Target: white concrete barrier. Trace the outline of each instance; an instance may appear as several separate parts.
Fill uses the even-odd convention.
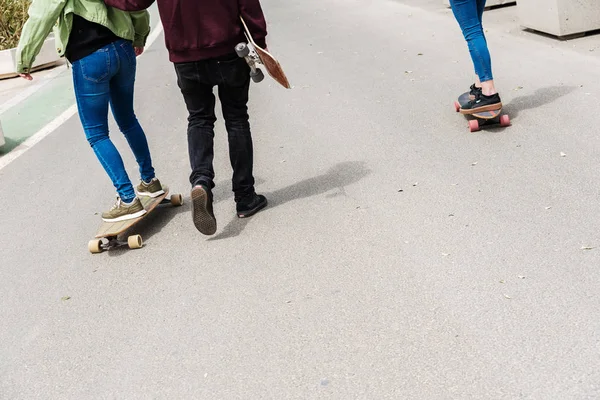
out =
[[[54,38],[51,36],[45,41],[39,54],[36,58],[35,62],[32,68],[33,71],[43,68],[52,66],[61,63],[62,61],[59,57],[57,52]],[[15,72],[15,63],[16,49],[11,49],[0,51],[0,79],[12,78],[18,75]]]
[[[528,28],[560,37],[578,34],[586,32],[600,29],[600,0],[518,0],[517,7],[521,25]]]

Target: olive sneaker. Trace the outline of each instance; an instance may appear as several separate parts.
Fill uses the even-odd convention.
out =
[[[136,191],[139,196],[147,196],[153,198],[155,198],[165,193],[162,186],[160,182],[157,178],[153,178],[148,184],[142,180],[138,186],[136,187]]]
[[[108,212],[102,213],[102,217],[103,221],[108,222],[118,222],[136,218],[140,217],[146,213],[146,211],[143,206],[140,200],[136,197],[131,203],[127,203],[123,202],[121,198],[117,196],[117,200],[115,204]]]

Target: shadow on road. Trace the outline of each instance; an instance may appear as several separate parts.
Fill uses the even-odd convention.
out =
[[[121,235],[120,239],[126,239],[130,235],[137,234],[141,235],[144,243],[148,242],[153,236],[161,232],[164,227],[177,215],[181,213],[191,213],[191,205],[188,197],[184,193],[184,204],[180,207],[174,207],[170,205],[160,205],[147,216],[140,221],[129,230]],[[128,251],[131,251],[126,247],[111,250],[107,253],[111,256],[118,256],[122,255]]]
[[[509,103],[504,105],[504,111],[510,116],[512,120],[517,119],[520,112],[531,109],[534,109],[553,102],[559,98],[569,94],[578,88],[574,86],[554,86],[550,87],[537,89],[534,93],[530,95],[520,96],[515,98]]]
[[[292,201],[311,197],[322,194],[336,188],[342,191],[345,186],[353,184],[361,180],[372,172],[367,168],[365,162],[357,161],[340,163],[332,167],[325,174],[310,178],[270,193],[264,193],[269,202],[268,210]],[[238,236],[245,228],[252,218],[246,219],[240,219],[236,218],[226,225],[221,233],[208,240],[219,240],[226,239]]]

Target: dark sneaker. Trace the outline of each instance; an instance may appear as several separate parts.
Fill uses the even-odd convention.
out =
[[[142,180],[136,188],[137,194],[140,196],[147,196],[153,198],[157,197],[165,193],[160,182],[157,178],[153,178],[148,184]]]
[[[248,196],[239,201],[236,205],[237,213],[238,218],[245,218],[250,217],[258,212],[267,206],[267,199],[262,195],[258,195],[255,193]]]
[[[498,110],[502,108],[502,103],[499,94],[494,94],[490,96],[487,96],[482,93],[478,95],[472,100],[462,107],[461,106],[460,112],[463,114],[472,114],[480,112],[491,111]]]
[[[146,213],[146,211],[143,206],[140,200],[136,197],[132,202],[128,204],[123,202],[120,197],[117,197],[117,201],[113,207],[108,212],[102,213],[102,217],[103,221],[108,222],[118,222],[136,218],[140,217]]]
[[[476,84],[472,84],[474,85],[471,85],[469,95],[470,95],[470,99],[473,100],[477,97],[478,94],[482,94],[482,89],[481,87],[477,87]]]
[[[192,190],[191,195],[193,205],[192,212],[193,221],[196,228],[205,235],[214,235],[217,229],[217,222],[213,212],[213,200],[211,191],[206,185],[195,185]]]

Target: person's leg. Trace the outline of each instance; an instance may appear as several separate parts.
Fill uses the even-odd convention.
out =
[[[214,147],[215,99],[213,92],[214,78],[207,66],[210,61],[174,64],[178,79],[178,83],[189,113],[187,134],[188,138],[188,149],[191,168],[190,182],[192,186],[192,215],[195,226],[202,234],[211,235],[216,232],[217,226],[212,207],[212,188],[214,188],[214,171],[213,167]]]
[[[205,62],[179,63],[175,65],[179,86],[188,110],[188,128],[187,133],[189,158],[192,171],[189,182],[193,185],[201,183],[206,184],[211,190],[214,186],[214,171],[213,167],[214,149],[214,125],[216,121],[215,110],[215,98],[213,92],[213,86],[208,82],[205,69]]]
[[[118,69],[110,82],[110,103],[114,117],[121,131],[125,136],[138,164],[141,178],[146,185],[142,184],[137,188],[140,194],[156,197],[164,192],[160,184],[156,179],[148,144],[146,136],[134,112],[134,90],[136,71],[136,58],[132,43],[123,40],[113,43],[118,61]]]
[[[134,218],[144,214],[145,210],[135,195],[133,187],[126,172],[121,156],[109,137],[108,124],[108,112],[110,93],[110,81],[116,72],[118,62],[113,46],[109,45],[86,57],[73,63],[73,77],[75,93],[80,119],[88,141],[101,164],[109,176],[119,196],[116,206],[108,212],[102,214],[103,220],[112,221]]]
[[[247,105],[249,97],[250,73],[247,63],[233,54],[232,59],[219,61],[220,75],[222,79],[218,87],[219,97],[222,104],[222,109],[228,135],[230,160],[233,171],[232,183],[238,216],[247,218],[266,206],[267,202],[264,196],[255,194],[253,171],[253,146]]]
[[[109,137],[108,122],[108,112],[110,93],[110,82],[115,70],[116,57],[110,50],[110,45],[86,57],[73,63],[73,77],[75,93],[80,119],[88,141],[101,164],[111,179],[120,197],[126,202],[132,201],[135,197],[134,191],[125,169],[121,156]]]
[[[463,107],[463,111],[468,110],[469,113],[479,111],[484,111],[484,109],[493,109],[501,107],[501,102],[494,85],[491,64],[491,60],[481,21],[483,10],[486,2],[479,0],[451,0],[451,6],[454,14],[460,26],[468,46],[476,73],[482,88],[482,93],[476,93],[472,102],[469,106]]]

